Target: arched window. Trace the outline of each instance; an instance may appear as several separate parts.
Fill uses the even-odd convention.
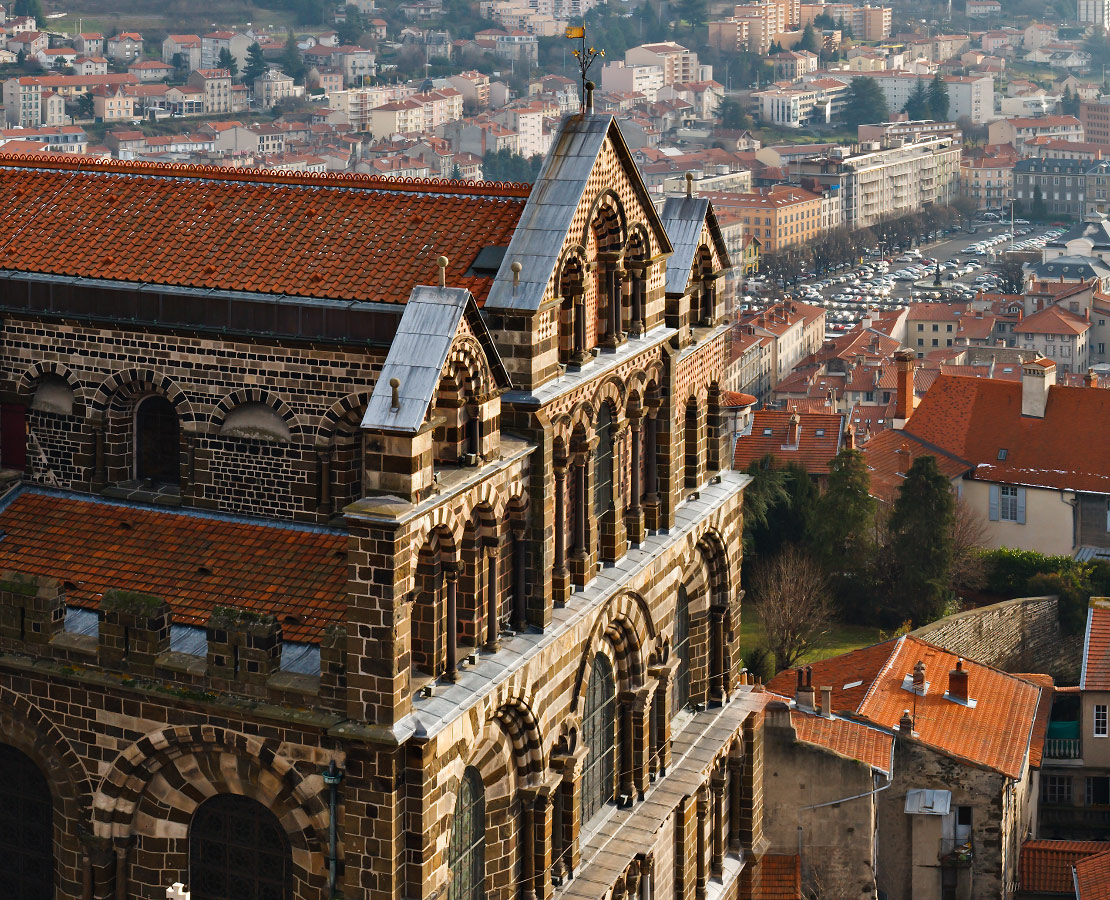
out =
[[[171,403],[161,396],[153,395],[140,400],[135,415],[135,463],[136,477],[141,480],[149,479],[159,484],[178,484],[180,476],[179,425],[176,411]]]
[[[689,600],[686,588],[683,584],[677,590],[676,607],[673,642],[673,649],[676,659],[676,666],[674,674],[672,701],[672,714],[676,714],[687,705],[690,698],[691,673],[690,660],[690,633]]]
[[[482,900],[485,896],[485,816],[484,785],[480,774],[474,767],[468,767],[460,783],[451,833],[449,855],[449,867],[452,874],[448,896],[449,900]]]
[[[74,404],[74,391],[62,377],[55,375],[46,375],[38,382],[30,405],[33,410],[55,413],[62,415],[72,415]]]
[[[270,407],[262,403],[254,402],[241,405],[229,410],[218,432],[223,436],[285,443],[291,440],[291,429],[282,417]]]
[[[55,896],[54,874],[53,803],[47,780],[32,760],[20,751],[8,745],[0,745],[0,852],[5,862],[4,887],[0,889],[0,896],[30,900],[52,900]]]
[[[583,739],[588,751],[582,782],[581,805],[581,820],[584,824],[614,797],[616,739],[616,710],[615,687],[611,665],[603,654],[597,654],[593,660],[587,690],[583,726]]]
[[[595,479],[594,510],[595,515],[600,516],[608,511],[613,499],[613,457],[612,434],[612,417],[609,404],[604,401],[600,407],[595,425],[595,434],[597,438],[597,445],[594,458],[594,475]]]
[[[221,794],[204,801],[196,810],[190,823],[188,835],[189,863],[189,884],[195,900],[288,900],[291,893],[291,848],[285,832],[277,817],[267,808],[253,799],[233,794]]]

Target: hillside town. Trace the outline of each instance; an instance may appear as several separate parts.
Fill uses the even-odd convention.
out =
[[[204,8],[171,0],[0,0],[0,848],[8,861],[3,900],[1110,900],[1110,26],[1110,0],[865,0],[810,3],[793,0],[228,0]]]

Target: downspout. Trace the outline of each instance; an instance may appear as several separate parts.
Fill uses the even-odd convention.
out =
[[[329,845],[328,868],[328,900],[336,900],[337,896],[336,889],[338,872],[337,845],[337,796],[338,788],[344,777],[344,771],[339,768],[333,758],[326,770],[322,774],[323,780],[329,791]]]

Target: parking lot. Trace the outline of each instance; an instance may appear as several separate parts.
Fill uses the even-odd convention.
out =
[[[1003,287],[992,265],[996,257],[1012,248],[1017,251],[1039,252],[1046,242],[1063,232],[1062,228],[1035,228],[1018,219],[1012,232],[1009,223],[980,223],[974,234],[959,233],[903,254],[889,255],[881,260],[876,253],[861,265],[821,277],[812,277],[788,289],[788,294],[799,300],[827,308],[827,333],[832,336],[848,331],[863,318],[866,311],[900,309],[916,302],[968,302],[980,291],[994,292]],[[759,309],[774,292],[764,279],[751,279],[742,303],[750,309]],[[940,270],[940,286],[935,285],[938,262]]]

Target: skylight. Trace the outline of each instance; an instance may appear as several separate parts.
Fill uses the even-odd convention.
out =
[[[1003,448],[998,451],[997,459],[1000,461],[1006,460],[1008,452],[1008,448]]]

